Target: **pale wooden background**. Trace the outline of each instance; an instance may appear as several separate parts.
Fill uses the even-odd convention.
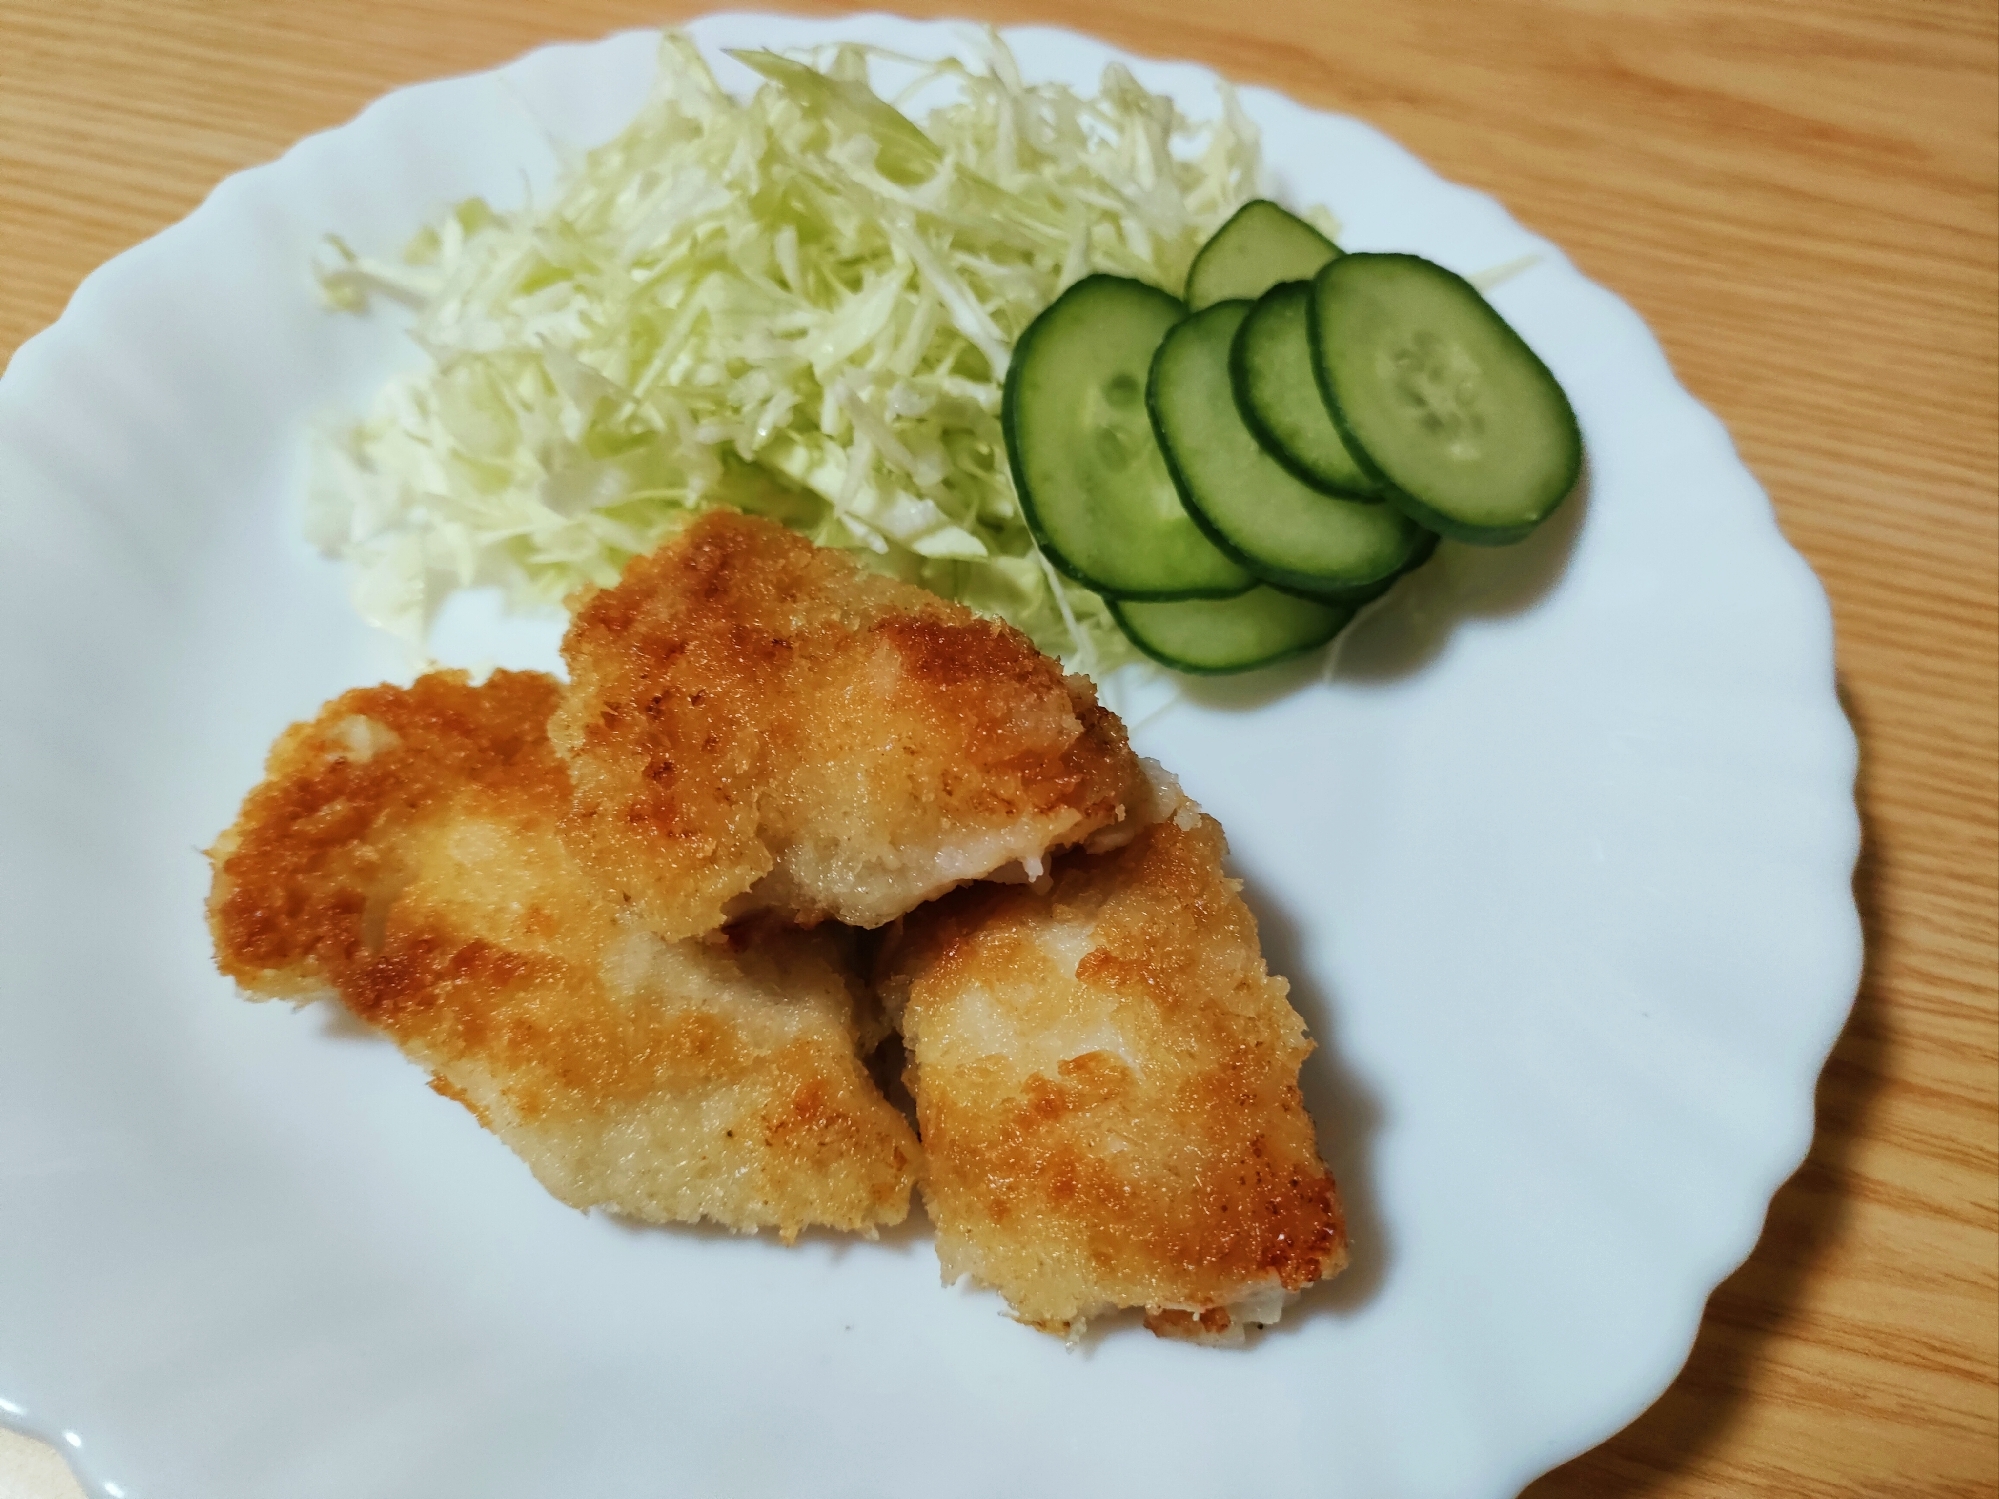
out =
[[[1870,943],[1864,988],[1820,1087],[1817,1145],[1777,1199],[1755,1255],[1715,1293],[1686,1372],[1626,1433],[1531,1487],[1532,1497],[1999,1495],[1999,1033],[1995,978],[1999,500],[1999,32],[1991,0],[1431,0],[946,0],[949,13],[1075,25],[1147,54],[1184,56],[1373,121],[1452,178],[1489,190],[1647,317],[1689,388],[1722,416],[1835,602],[1843,693],[1864,745],[1861,797],[1868,846],[1855,884]],[[219,179],[345,117],[398,83],[494,65],[537,44],[690,14],[686,0],[324,0],[314,5],[225,0],[0,0],[0,353],[53,320],[88,269],[188,212]],[[0,1497],[54,1493],[0,1448]]]

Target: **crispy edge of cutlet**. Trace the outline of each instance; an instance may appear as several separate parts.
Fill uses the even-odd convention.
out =
[[[770,520],[719,510],[701,515],[655,552],[632,560],[617,585],[577,598],[563,648],[573,684],[551,723],[551,736],[570,768],[575,793],[562,833],[578,857],[630,898],[663,935],[694,935],[756,905],[760,880],[802,922],[831,918],[874,927],[965,879],[985,877],[1013,862],[1032,864],[1117,822],[1139,779],[1123,726],[1082,678],[1069,678],[1015,629],[905,583],[869,572],[845,554],[817,546]],[[802,889],[778,865],[788,845],[810,841],[818,800],[786,791],[795,768],[771,759],[796,740],[802,757],[844,741],[862,720],[892,735],[929,784],[869,810],[876,822],[928,811],[942,833],[975,843],[1018,824],[1039,830],[1031,854],[1000,839],[984,867],[915,886],[885,908],[839,890]],[[828,681],[852,688],[866,658],[886,645],[899,663],[900,692],[867,701],[831,700]],[[898,858],[928,831],[901,827],[883,853]],[[888,768],[856,755],[854,772],[863,778]]]
[[[884,999],[902,1027],[911,1062],[908,1077],[926,1150],[925,1194],[947,1280],[965,1273],[1001,1292],[1019,1321],[1074,1338],[1092,1315],[1139,1306],[1155,1334],[1216,1343],[1240,1343],[1245,1326],[1275,1321],[1286,1299],[1346,1264],[1346,1228],[1335,1184],[1325,1168],[1295,1078],[1312,1045],[1280,979],[1267,974],[1252,915],[1221,868],[1222,830],[1188,803],[1111,853],[1066,855],[1047,890],[973,886],[912,914],[888,937],[878,960]],[[1101,1044],[1029,1073],[1008,1054],[953,1057],[952,1021],[987,1027],[1012,992],[1043,1004],[1064,985],[1117,1017],[1118,1043],[1141,1051],[1131,1058]],[[1068,974],[1048,951],[1059,927],[1091,922],[1089,945]],[[1146,1170],[1131,1171],[1109,1142],[1149,1155]],[[1186,1170],[1193,1150],[1192,1178],[1162,1187],[1162,1172]]]
[[[533,673],[499,673],[476,689],[459,673],[436,673],[407,688],[357,688],[281,736],[237,821],[215,844],[209,918],[219,967],[253,999],[335,996],[434,1073],[433,1089],[462,1104],[520,1155],[554,1195],[576,1207],[600,1205],[654,1221],[712,1220],[740,1230],[775,1226],[788,1241],[809,1223],[870,1233],[906,1217],[921,1148],[855,1056],[854,981],[838,970],[830,934],[732,932],[722,942],[666,944],[635,927],[613,894],[575,868],[552,829],[568,799],[566,778],[543,727],[560,685]],[[775,987],[843,1014],[846,1051],[822,1036],[756,1035],[750,1012],[718,1013],[711,1001],[678,1007],[613,996],[603,975],[611,967],[647,969],[649,960],[696,989],[768,993]],[[421,902],[425,845],[473,824],[512,833],[532,867],[494,872],[525,900],[505,917],[468,925],[488,882]],[[624,1161],[631,1132],[678,1120],[669,1109],[726,1089],[739,1110],[727,1141],[684,1141],[682,1155],[740,1184],[734,1195]]]

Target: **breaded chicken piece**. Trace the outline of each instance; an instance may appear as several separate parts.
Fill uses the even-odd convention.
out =
[[[476,688],[457,672],[347,693],[278,740],[261,783],[213,850],[209,916],[219,967],[254,998],[308,999],[331,993],[436,1075],[432,1087],[467,1106],[562,1201],[662,1223],[708,1220],[742,1231],[774,1226],[788,1239],[808,1224],[869,1232],[905,1218],[920,1151],[907,1123],[877,1090],[857,1054],[857,992],[840,933],[774,929],[673,944],[648,932],[619,897],[572,860],[555,830],[569,803],[569,783],[545,731],[561,685],[540,674],[500,672]]]
[[[1220,827],[1189,802],[1114,853],[1068,855],[1055,866],[1051,888],[972,886],[910,914],[883,945],[881,994],[902,1029],[927,1166],[923,1186],[946,1282],[968,1275],[1003,1294],[1019,1321],[1074,1337],[1088,1318],[1114,1308],[1143,1307],[1153,1332],[1211,1342],[1240,1342],[1244,1326],[1275,1321],[1289,1295],[1346,1264],[1346,1231],[1334,1183],[1324,1167],[1295,1079],[1314,1043],[1261,957],[1254,919],[1220,866],[1225,847]]]
[[[579,860],[630,898],[654,929],[671,938],[698,934],[748,910],[773,909],[805,924],[827,918],[874,928],[966,880],[1037,876],[1047,855],[1116,825],[1140,778],[1120,721],[1097,703],[1087,679],[1069,678],[1017,631],[907,584],[868,573],[844,553],[819,548],[767,520],[719,510],[705,515],[577,609],[562,648],[573,683],[550,728],[575,784],[574,807],[562,833]]]

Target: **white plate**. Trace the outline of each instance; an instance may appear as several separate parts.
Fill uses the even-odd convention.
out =
[[[1856,986],[1854,743],[1834,697],[1828,607],[1718,423],[1679,388],[1639,318],[1483,197],[1445,183],[1371,128],[1248,91],[1285,194],[1334,207],[1353,247],[1411,249],[1465,270],[1541,255],[1494,298],[1575,396],[1591,454],[1589,493],[1517,550],[1446,549],[1407,594],[1356,630],[1331,681],[1215,690],[1138,734],[1227,825],[1271,952],[1322,1044],[1304,1080],[1353,1215],[1354,1267],[1243,1354],[1171,1345],[1125,1325],[1074,1349],[1006,1321],[990,1294],[941,1289],[923,1229],[873,1244],[646,1230],[568,1211],[392,1050],[318,1014],[242,1004],[208,964],[198,850],[230,819],[275,732],[337,691],[400,665],[350,614],[339,575],[299,541],[300,448],[308,417],[362,400],[402,354],[394,324],[321,313],[305,269],[324,230],[390,248],[445,202],[475,191],[511,200],[554,168],[539,122],[571,142],[603,139],[635,108],[653,64],[647,35],[540,51],[495,74],[410,88],[219,189],[190,219],[100,270],[0,381],[0,768],[0,973],[0,1412],[68,1442],[89,1483],[115,1499],[574,1494],[1500,1496],[1615,1430],[1670,1381],[1712,1286],[1750,1250],[1770,1194],[1807,1147],[1815,1077]],[[717,15],[692,27],[706,48],[865,39],[926,55],[965,33],[871,16],[821,22]],[[1026,73],[1090,86],[1113,50],[1065,32],[1010,31]],[[1213,78],[1195,66],[1133,63],[1141,80],[1209,113]]]

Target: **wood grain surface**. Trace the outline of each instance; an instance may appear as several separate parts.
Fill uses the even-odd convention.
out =
[[[1693,393],[1722,417],[1834,601],[1843,697],[1861,737],[1865,850],[1855,884],[1869,952],[1859,1003],[1820,1083],[1816,1145],[1775,1201],[1757,1251],[1715,1292],[1685,1372],[1626,1432],[1531,1486],[1531,1496],[1978,1496],[1999,1494],[1999,834],[1999,571],[1999,28],[1991,0],[1186,0],[957,0],[948,11],[1074,25],[1146,54],[1184,56],[1374,122],[1449,177],[1488,190],[1646,316]],[[608,0],[327,0],[311,5],[224,0],[0,0],[0,352],[47,325],[89,269],[189,212],[218,180],[344,118],[397,84],[496,64],[541,42],[673,19],[688,7]]]

